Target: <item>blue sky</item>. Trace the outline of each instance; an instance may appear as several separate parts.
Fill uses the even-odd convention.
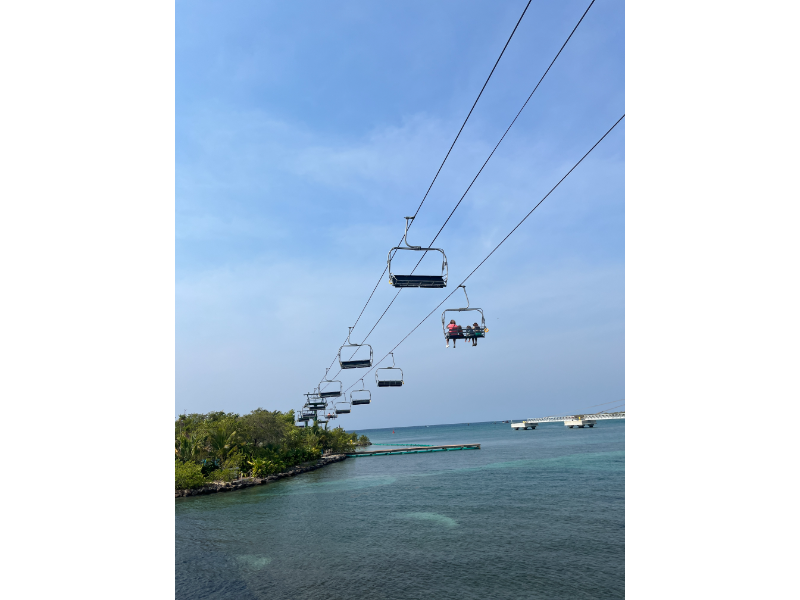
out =
[[[526,2],[196,2],[178,1],[176,12],[176,413],[296,408],[321,379],[382,272],[388,251],[403,234],[404,216],[413,214],[522,11]],[[445,348],[439,310],[395,351],[396,364],[404,369],[405,387],[376,390],[373,372],[364,379],[374,399],[338,422],[347,429],[493,420],[576,411],[624,397],[624,120],[466,283],[471,305],[484,308],[490,333],[477,347]],[[624,112],[624,2],[598,0],[435,244],[447,251],[451,282],[446,290],[404,290],[368,340],[380,359],[461,281]],[[429,243],[590,2],[533,2],[409,233],[411,244]],[[384,277],[352,336],[357,341],[365,336],[396,292]],[[357,370],[340,376],[346,388],[357,380]],[[454,295],[444,306],[463,306],[463,295]]]

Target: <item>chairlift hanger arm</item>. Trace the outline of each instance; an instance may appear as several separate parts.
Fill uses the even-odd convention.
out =
[[[407,241],[407,234],[410,222],[414,221],[414,216],[410,217],[405,217],[406,221],[405,231],[404,234],[403,241],[406,246],[411,249],[418,250],[422,250],[421,246],[414,246],[410,245]]]
[[[469,306],[469,299],[467,294],[465,285],[461,284],[463,285],[459,285],[458,287],[462,288],[465,294],[467,305],[466,307],[468,310]]]

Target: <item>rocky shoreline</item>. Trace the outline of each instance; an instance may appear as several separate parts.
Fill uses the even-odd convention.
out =
[[[332,463],[339,462],[346,459],[348,455],[342,454],[328,455],[318,460],[315,464],[303,467],[300,466],[294,467],[285,472],[269,476],[265,478],[245,478],[229,482],[211,483],[199,488],[193,489],[175,490],[175,498],[182,497],[204,495],[219,492],[225,492],[248,488],[254,486],[267,484],[282,478],[295,476],[300,474],[318,469]]]

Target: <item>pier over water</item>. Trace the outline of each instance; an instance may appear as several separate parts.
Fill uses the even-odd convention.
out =
[[[383,450],[366,451],[350,453],[347,454],[348,457],[376,456],[404,454],[410,454],[447,451],[468,450],[475,450],[480,449],[480,444],[458,444],[454,445],[433,446],[411,445],[405,447]]]

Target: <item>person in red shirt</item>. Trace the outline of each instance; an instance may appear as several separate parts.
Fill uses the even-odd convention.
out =
[[[455,320],[451,320],[447,327],[449,332],[449,338],[445,347],[449,347],[449,339],[453,339],[453,346],[455,349],[455,342],[458,337],[463,337],[463,331],[461,327],[456,324]]]

